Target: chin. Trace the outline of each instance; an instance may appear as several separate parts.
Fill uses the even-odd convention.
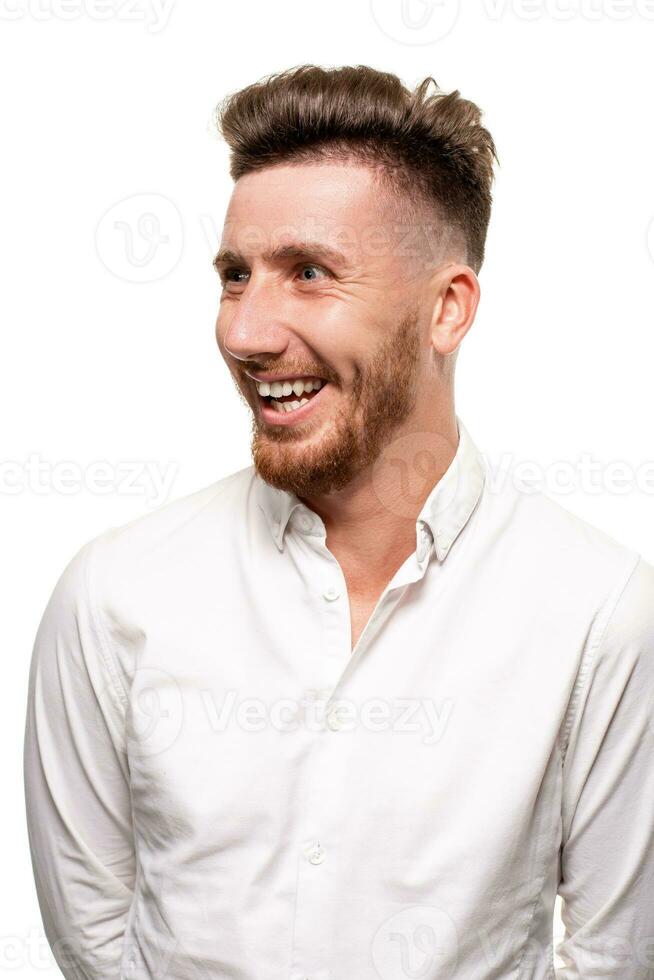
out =
[[[275,439],[268,439],[265,433],[256,432],[252,444],[252,456],[256,471],[263,480],[273,486],[301,497],[319,496],[341,489],[351,481],[357,472],[358,443],[354,432],[349,431],[335,442],[301,446],[290,442],[279,442]]]

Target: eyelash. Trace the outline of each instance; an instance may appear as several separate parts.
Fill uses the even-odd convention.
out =
[[[222,270],[218,273],[223,286],[235,280],[228,279],[232,273],[242,273],[247,271],[237,267],[229,267]],[[331,275],[325,268],[314,263],[304,263],[296,267],[298,271],[308,268],[318,269],[327,276]]]

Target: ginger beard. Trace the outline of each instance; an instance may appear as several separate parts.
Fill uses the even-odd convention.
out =
[[[375,462],[398,428],[410,415],[416,403],[420,348],[416,310],[410,310],[378,347],[363,370],[357,369],[347,401],[326,424],[324,417],[320,423],[324,431],[319,441],[311,441],[310,427],[275,427],[259,421],[253,412],[251,453],[256,471],[266,483],[301,497],[319,496],[343,488],[356,476]],[[334,384],[331,373],[317,372],[324,375]]]

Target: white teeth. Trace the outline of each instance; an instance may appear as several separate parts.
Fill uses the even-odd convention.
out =
[[[261,396],[266,397],[279,398],[284,395],[287,396],[293,393],[298,397],[304,393],[309,393],[314,390],[318,390],[322,387],[324,383],[323,379],[313,378],[304,379],[299,377],[298,379],[289,379],[282,382],[256,382],[258,392]]]
[[[271,404],[277,411],[286,412],[291,412],[299,408],[303,405],[307,403],[310,399],[305,398],[298,400],[294,400],[290,402],[280,402],[275,400],[271,400]]]
[[[323,379],[315,378],[299,379],[289,379],[282,382],[256,382],[257,390],[261,396],[270,398],[270,405],[277,411],[285,413],[294,411],[306,404],[310,400],[305,397],[299,397],[304,393],[309,393],[314,390],[318,390],[326,383]],[[279,397],[295,394],[298,398],[291,401],[280,402]]]

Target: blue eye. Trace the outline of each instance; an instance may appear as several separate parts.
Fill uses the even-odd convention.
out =
[[[225,289],[231,286],[244,286],[250,275],[248,270],[238,267],[227,267],[219,271],[219,277],[222,284]],[[330,273],[321,266],[311,263],[305,263],[298,267],[303,281],[308,283],[320,280],[320,278],[329,278]]]
[[[311,269],[316,270],[326,275],[326,271],[321,267],[317,265],[311,264],[306,264],[301,267],[302,271],[302,275],[307,270]],[[312,277],[311,279],[304,279],[304,281],[314,281]]]

